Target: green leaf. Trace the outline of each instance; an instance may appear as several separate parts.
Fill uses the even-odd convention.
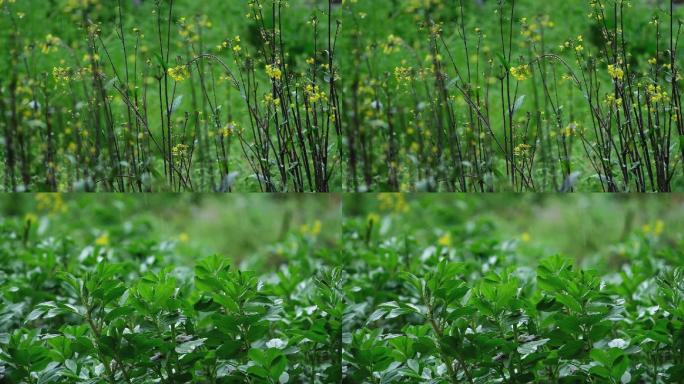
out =
[[[203,345],[206,340],[206,338],[200,338],[202,339],[198,339],[184,342],[176,347],[175,349],[176,353],[181,354],[186,354],[191,353],[197,348]]]
[[[524,356],[531,354],[537,351],[538,348],[546,344],[550,339],[546,338],[547,339],[541,339],[528,342],[525,343],[521,345],[517,348],[518,353],[519,353]]]
[[[582,312],[582,307],[581,305],[576,299],[569,295],[565,294],[560,294],[556,295],[556,300],[564,305],[571,310],[577,313]]]
[[[106,321],[110,322],[115,319],[127,316],[128,315],[135,312],[135,308],[134,308],[130,306],[122,306],[116,308],[112,310],[104,317]]]
[[[560,349],[558,353],[560,358],[567,359],[572,359],[580,356],[583,351],[584,345],[583,341],[577,340],[573,340],[564,344]]]

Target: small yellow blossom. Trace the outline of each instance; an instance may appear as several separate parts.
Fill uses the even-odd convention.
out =
[[[316,236],[319,235],[322,229],[322,223],[320,220],[316,220],[313,224],[305,224],[300,227],[300,232],[304,235]]]
[[[110,243],[109,234],[105,232],[106,233],[102,233],[95,241],[95,244],[99,246],[106,246]]]
[[[369,213],[367,216],[367,221],[369,224],[376,225],[380,222],[380,216],[376,213]]]
[[[663,232],[665,227],[665,224],[663,220],[657,220],[655,223],[651,224],[646,224],[642,226],[642,232],[647,235],[652,235],[656,237],[660,236]]]
[[[444,234],[438,239],[438,245],[445,247],[449,247],[452,245],[452,241],[451,234],[448,232]]]
[[[188,234],[185,232],[183,232],[178,235],[178,241],[182,243],[187,243],[189,240],[190,239]]]
[[[622,80],[624,77],[624,72],[622,68],[621,68],[617,65],[610,64],[609,66],[608,64],[608,72],[611,77],[612,78],[616,80]]]
[[[27,213],[24,217],[24,221],[27,223],[34,224],[38,221],[38,217],[36,214],[32,213]]]
[[[186,80],[190,75],[190,73],[187,67],[183,65],[182,65],[174,67],[168,69],[168,74],[174,81],[179,82]]]
[[[530,65],[523,65],[519,66],[510,68],[510,73],[516,80],[520,81],[524,81],[528,79],[531,75],[531,70],[529,66]]]
[[[282,72],[280,68],[276,65],[266,65],[265,69],[268,76],[270,78],[274,80],[280,80],[282,77]]]
[[[525,232],[520,235],[520,240],[525,243],[529,243],[531,240],[531,235],[528,233],[530,232]]]

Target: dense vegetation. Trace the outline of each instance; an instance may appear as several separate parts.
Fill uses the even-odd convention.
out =
[[[154,222],[130,219],[108,220],[111,230],[105,238],[98,230],[95,216],[83,218],[77,213],[126,204],[113,197],[95,202],[76,198],[64,202],[56,212],[6,215],[0,224],[0,379],[7,383],[132,383],[155,382],[264,383],[307,382],[311,383],[586,382],[603,383],[680,382],[684,376],[684,277],[680,224],[674,220],[684,207],[676,197],[645,201],[632,197],[604,201],[639,213],[624,234],[604,233],[602,249],[575,260],[551,254],[552,245],[537,247],[536,232],[517,234],[503,208],[518,202],[518,224],[540,221],[557,229],[565,224],[547,211],[574,212],[582,205],[591,211],[580,225],[601,229],[598,219],[615,217],[614,212],[602,211],[600,198],[571,199],[496,197],[489,199],[381,195],[367,198],[349,197],[342,227],[342,242],[322,238],[321,225],[312,220],[238,262],[229,256],[198,257],[196,248],[177,249],[179,242],[158,238]],[[56,229],[68,227],[75,236],[65,236]],[[529,208],[547,215],[524,213]]]
[[[681,96],[681,54],[682,10],[675,7],[679,1],[615,0],[559,1],[504,0],[492,1],[409,0],[389,2],[351,1],[346,12],[344,36],[351,37],[346,55],[353,63],[344,73],[344,158],[350,160],[344,178],[345,190],[424,191],[661,191],[681,190],[684,180],[684,126]]]
[[[332,17],[332,3],[322,5],[320,12],[301,2],[291,7],[283,1],[258,0],[221,2],[164,1],[38,0],[4,0],[0,2],[1,52],[0,75],[0,126],[2,133],[2,189],[9,191],[199,191],[326,192],[339,189],[340,160],[337,139],[341,121],[336,85],[335,48],[339,27]]]
[[[181,0],[4,0],[0,2],[0,136],[0,187],[7,191],[258,191],[270,192],[387,191],[545,191],[670,192],[684,189],[684,121],[682,115],[680,42],[684,12],[678,0],[548,0],[438,0],[350,1],[300,0],[197,1]]]

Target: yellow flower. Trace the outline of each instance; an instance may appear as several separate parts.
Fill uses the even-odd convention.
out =
[[[59,38],[51,34],[47,34],[45,39],[46,40],[38,45],[40,49],[43,54],[47,54],[58,51],[61,41]]]
[[[369,224],[376,225],[380,222],[380,216],[376,213],[369,213],[367,216],[367,221]]]
[[[233,135],[233,134],[238,128],[238,123],[234,121],[232,121],[220,130],[220,134],[223,138],[227,138]]]
[[[45,211],[49,211],[50,214],[54,214],[63,213],[68,210],[67,206],[63,199],[61,194],[57,193],[39,193],[35,195],[35,199],[37,202],[37,206],[38,210]]]
[[[393,211],[396,213],[405,213],[410,211],[410,206],[406,200],[405,195],[398,193],[381,193],[376,197],[379,201],[380,205],[380,209],[386,211]]]
[[[172,153],[174,157],[178,157],[185,158],[189,153],[190,148],[188,145],[184,144],[176,144],[172,149]]]
[[[417,153],[420,151],[420,147],[419,143],[415,141],[410,144],[410,149],[412,153]]]
[[[657,86],[649,83],[646,90],[648,95],[650,99],[653,103],[665,102],[669,102],[669,96],[667,92],[663,90],[660,85]]]
[[[658,220],[653,224],[647,224],[643,225],[642,230],[645,235],[651,234],[656,237],[660,236],[663,232],[664,230],[665,224],[663,220]]]
[[[327,102],[328,100],[327,94],[323,91],[322,91],[318,85],[313,86],[309,83],[305,88],[305,92],[309,99],[310,103],[316,103],[320,101]]]
[[[300,231],[303,235],[307,235],[316,236],[321,232],[322,227],[322,223],[320,220],[316,220],[313,224],[309,225],[310,224],[305,224],[300,227]]]
[[[106,232],[102,234],[95,240],[95,244],[99,246],[107,246],[109,243],[109,236]]]
[[[390,34],[387,39],[386,43],[382,44],[382,49],[384,54],[389,54],[397,52],[399,52],[403,43],[403,40],[399,37],[396,36],[392,34]]]
[[[190,75],[190,73],[187,67],[183,65],[182,65],[174,67],[168,69],[168,74],[174,81],[179,82],[186,80]]]
[[[452,245],[452,241],[451,234],[447,232],[438,239],[438,245],[445,247],[449,247]]]
[[[182,243],[187,243],[189,240],[189,235],[185,232],[183,232],[178,235],[178,241]]]
[[[612,78],[616,80],[622,80],[624,77],[624,72],[622,68],[621,68],[617,65],[610,64],[609,66],[608,64],[608,72],[611,77]]]
[[[405,84],[411,81],[412,77],[412,69],[408,67],[404,67],[400,66],[394,68],[394,75],[398,83],[403,84]]]
[[[280,68],[276,65],[266,65],[265,69],[268,76],[270,78],[274,80],[280,80],[282,77],[282,72]]]
[[[514,156],[518,157],[527,158],[530,154],[531,149],[532,149],[531,145],[523,143],[518,145],[514,148]]]
[[[56,82],[61,83],[65,83],[71,80],[72,76],[72,72],[70,68],[57,67],[53,67],[52,74]]]
[[[25,222],[33,224],[37,223],[38,219],[38,217],[36,214],[32,213],[27,213],[24,218]]]
[[[530,65],[520,65],[522,66],[514,67],[510,68],[510,73],[516,80],[520,81],[524,81],[528,79],[531,75],[531,70],[529,66]]]
[[[266,106],[272,105],[275,107],[281,106],[280,105],[280,98],[275,98],[272,96],[273,95],[269,93],[264,95],[264,99],[262,101]]]
[[[561,130],[561,135],[566,138],[569,138],[573,136],[573,135],[576,131],[578,127],[578,123],[576,122],[572,122],[566,127],[562,129]]]
[[[612,94],[608,94],[610,95],[607,95],[604,101],[607,104],[611,106],[621,107],[623,102],[622,98],[617,98]]]

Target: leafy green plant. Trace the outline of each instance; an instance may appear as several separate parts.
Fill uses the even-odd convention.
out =
[[[271,248],[280,261],[270,265],[258,260],[245,260],[237,266],[230,258],[216,255],[173,266],[154,242],[132,253],[123,245],[146,237],[146,231],[134,228],[109,240],[53,238],[18,217],[2,218],[0,230],[0,378],[8,383],[140,383],[144,382],[271,383],[531,383],[598,383],[681,382],[684,369],[684,275],[680,236],[664,236],[663,225],[631,231],[613,247],[620,250],[618,267],[605,262],[608,252],[579,261],[559,255],[530,256],[521,242],[501,235],[499,220],[466,219],[422,234],[411,219],[421,215],[436,223],[439,215],[450,217],[444,205],[423,205],[428,198],[408,200],[398,196],[380,196],[385,213],[347,214],[342,226],[343,243],[323,248],[316,247],[311,230],[291,231]],[[179,251],[171,244],[165,244],[169,255]],[[158,255],[141,263],[138,255]]]

